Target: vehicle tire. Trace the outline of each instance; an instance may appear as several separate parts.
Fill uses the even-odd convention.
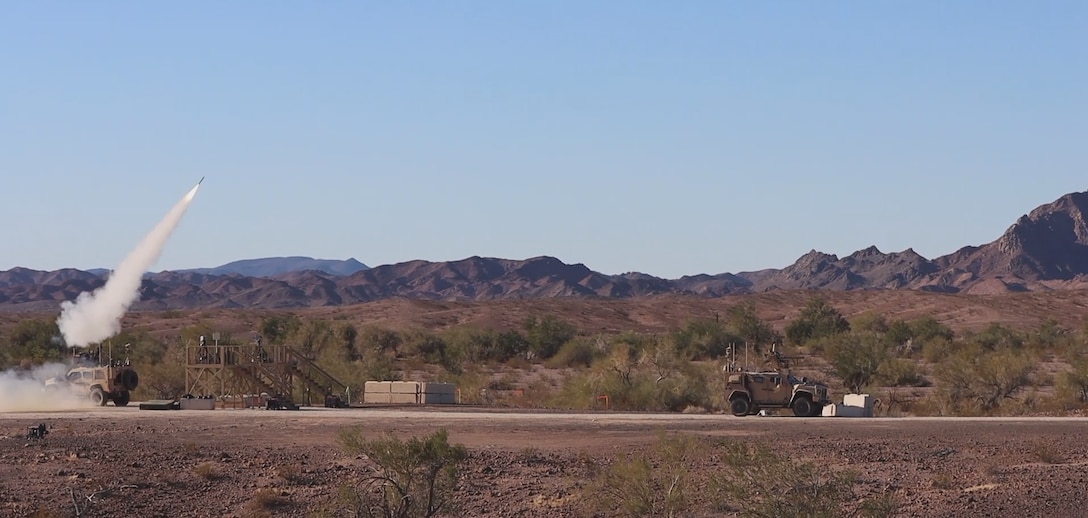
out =
[[[126,391],[121,391],[114,396],[113,401],[115,406],[119,407],[123,407],[128,405],[130,401],[131,396],[130,392]]]
[[[748,415],[751,409],[750,401],[745,397],[738,397],[730,400],[730,407],[731,411],[734,416],[742,417]]]
[[[802,417],[811,417],[816,414],[812,413],[817,406],[806,396],[798,396],[793,403],[792,408],[795,416]]]
[[[97,406],[103,406],[107,403],[107,398],[105,393],[102,389],[98,387],[92,388],[89,396],[92,403]]]
[[[137,372],[131,369],[126,369],[117,374],[117,384],[124,388],[127,391],[133,391],[138,387],[139,379]]]

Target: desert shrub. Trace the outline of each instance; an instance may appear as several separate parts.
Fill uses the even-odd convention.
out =
[[[463,446],[449,444],[447,431],[443,429],[426,436],[403,440],[391,435],[381,439],[367,440],[358,429],[342,431],[338,442],[347,453],[365,455],[380,468],[378,472],[367,476],[361,487],[346,488],[348,496],[340,501],[354,507],[345,510],[357,516],[378,516],[388,518],[429,517],[454,511],[456,504],[456,487],[460,466],[468,454]]]
[[[705,370],[688,361],[675,357],[675,346],[668,342],[659,340],[654,344],[638,350],[623,344],[613,347],[610,354],[595,361],[588,371],[574,376],[564,386],[553,401],[553,406],[582,409],[597,406],[598,396],[607,395],[614,410],[679,411],[691,407],[710,408],[710,388]]]
[[[878,496],[866,499],[858,509],[858,514],[865,518],[890,518],[898,515],[899,507],[899,502],[891,495],[886,493]]]
[[[529,342],[521,333],[511,330],[500,332],[462,328],[449,331],[442,336],[447,345],[447,355],[459,362],[504,362],[519,356],[525,356],[529,349]]]
[[[206,480],[216,480],[221,478],[221,474],[214,464],[210,462],[205,462],[194,467],[194,473]]]
[[[918,370],[917,363],[913,360],[902,358],[885,358],[878,368],[876,380],[885,386],[899,387],[904,386],[924,386],[928,383]]]
[[[576,336],[577,331],[574,326],[552,315],[546,315],[542,318],[532,315],[526,319],[523,326],[525,330],[530,352],[536,357],[543,359],[551,358],[559,351],[561,347]]]
[[[781,336],[768,324],[758,317],[754,304],[750,302],[744,302],[729,309],[728,316],[729,330],[741,340],[736,343],[747,343],[755,350],[756,354],[761,354],[765,345],[781,342]]]
[[[1064,455],[1052,444],[1048,442],[1038,442],[1033,447],[1031,451],[1032,457],[1039,462],[1046,464],[1061,464],[1066,460]]]
[[[885,316],[871,311],[859,315],[850,320],[850,329],[855,331],[876,333],[882,335],[888,333],[890,325]]]
[[[69,352],[60,334],[56,323],[52,321],[35,319],[25,319],[20,321],[10,333],[6,347],[0,347],[0,359],[3,369],[7,369],[17,365],[20,361],[27,360],[34,364],[39,364],[52,361],[58,361],[64,359]]]
[[[697,319],[689,321],[683,328],[672,334],[671,340],[675,345],[677,353],[687,360],[713,359],[718,358],[726,354],[731,344],[743,344],[744,339],[732,333],[724,323],[714,320]],[[753,343],[751,347],[758,348],[761,344]]]
[[[690,466],[696,456],[702,454],[695,439],[689,436],[669,436],[661,432],[650,456],[640,455],[618,460],[603,468],[585,488],[586,495],[583,501],[588,502],[593,511],[610,516],[649,517],[666,517],[683,516],[690,506]]]
[[[366,326],[360,333],[358,339],[361,347],[372,352],[383,353],[387,352],[397,354],[403,342],[402,336],[396,331],[376,326]]]
[[[956,346],[952,341],[941,338],[925,341],[922,347],[922,354],[924,359],[928,362],[933,364],[937,364],[942,362],[956,351]]]
[[[302,473],[302,472],[298,466],[294,464],[284,464],[277,467],[276,472],[277,476],[290,484],[296,484],[304,482],[305,478]]]
[[[137,397],[149,399],[175,399],[184,395],[186,388],[186,373],[183,360],[179,358],[175,361],[169,361],[156,364],[142,365],[137,366],[140,378],[140,384],[136,393]]]
[[[815,462],[798,462],[778,454],[765,445],[751,445],[744,443],[727,443],[722,446],[725,471],[714,475],[711,485],[718,495],[720,507],[739,510],[741,516],[774,518],[807,517],[833,517],[841,515],[845,504],[853,500],[853,487],[857,479],[856,473],[845,471],[832,471]]]
[[[934,475],[930,480],[931,487],[935,489],[946,490],[953,489],[956,484],[955,478],[950,472],[943,471]]]
[[[555,355],[546,362],[546,365],[552,368],[575,367],[586,367],[590,366],[600,353],[595,345],[595,340],[588,337],[577,337],[563,345]]]
[[[303,325],[299,316],[287,314],[289,315],[275,315],[264,318],[259,326],[260,333],[264,339],[270,344],[282,344]]]
[[[786,337],[792,343],[799,346],[805,345],[808,341],[845,332],[850,330],[850,325],[840,312],[835,308],[823,296],[813,296],[801,311],[798,318],[792,321],[786,328]]]
[[[995,351],[1003,349],[1021,349],[1024,344],[1023,338],[1016,332],[997,323],[992,323],[985,329],[977,333],[971,334],[965,337],[968,343],[976,344],[988,351]]]
[[[270,516],[270,511],[278,510],[289,505],[290,500],[275,490],[268,488],[257,489],[246,508],[249,512],[247,516],[257,517]]]
[[[1062,399],[1080,405],[1088,403],[1088,359],[1080,359],[1073,362],[1070,370],[1059,373],[1056,382],[1056,395]]]
[[[845,387],[855,393],[861,393],[864,388],[869,385],[878,374],[880,368],[889,356],[888,348],[881,335],[870,332],[850,332],[837,335],[836,342],[830,349],[831,361],[837,375],[842,378]]]
[[[1010,349],[988,352],[978,345],[967,348],[948,358],[936,367],[935,374],[940,382],[940,391],[953,412],[967,405],[975,404],[983,411],[990,411],[997,407],[1006,399],[1011,398],[1031,383],[1031,376],[1035,367],[1035,359],[1026,352]]]

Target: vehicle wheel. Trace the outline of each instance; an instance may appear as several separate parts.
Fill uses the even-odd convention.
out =
[[[792,408],[795,415],[799,417],[810,417],[814,415],[813,412],[815,406],[809,397],[799,396],[794,402]]]
[[[730,401],[730,409],[734,416],[742,417],[748,415],[751,407],[748,399],[744,397],[738,397]]]
[[[107,400],[105,392],[99,387],[96,387],[91,390],[90,394],[90,398],[91,402],[97,406],[103,406],[106,404]]]
[[[125,369],[118,376],[119,384],[127,391],[135,390],[138,386],[139,381],[139,377],[136,371],[131,369]]]
[[[131,394],[127,391],[122,391],[113,398],[114,405],[118,407],[122,407],[127,406],[130,401]]]

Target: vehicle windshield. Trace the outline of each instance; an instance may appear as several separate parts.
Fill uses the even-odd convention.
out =
[[[792,374],[789,374],[788,379],[790,384],[793,385],[797,385],[802,383],[802,381],[798,378]]]

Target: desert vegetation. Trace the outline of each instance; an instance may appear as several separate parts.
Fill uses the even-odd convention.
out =
[[[795,372],[829,383],[834,393],[867,392],[879,398],[878,412],[888,415],[1007,415],[1080,412],[1088,403],[1088,328],[1070,329],[1049,318],[1031,329],[1013,329],[997,321],[979,330],[955,332],[932,316],[903,319],[868,311],[848,319],[825,298],[816,294],[779,330],[760,318],[752,302],[741,302],[720,313],[690,319],[665,332],[605,331],[580,328],[557,313],[532,312],[516,326],[445,325],[439,328],[361,324],[336,317],[320,318],[287,312],[270,313],[248,322],[251,332],[220,332],[220,344],[249,342],[258,334],[267,344],[291,344],[358,393],[366,381],[407,379],[456,383],[464,404],[565,409],[601,409],[687,412],[721,412],[727,407],[719,388],[723,383],[723,366],[731,362],[756,368],[772,346],[792,357]],[[213,321],[204,321],[198,312],[192,321],[167,337],[133,326],[103,345],[117,355],[126,353],[141,372],[141,385],[135,399],[174,398],[185,393],[184,349],[216,331]],[[38,364],[65,360],[72,353],[58,337],[57,325],[46,318],[24,318],[0,331],[0,369],[28,369]]]

